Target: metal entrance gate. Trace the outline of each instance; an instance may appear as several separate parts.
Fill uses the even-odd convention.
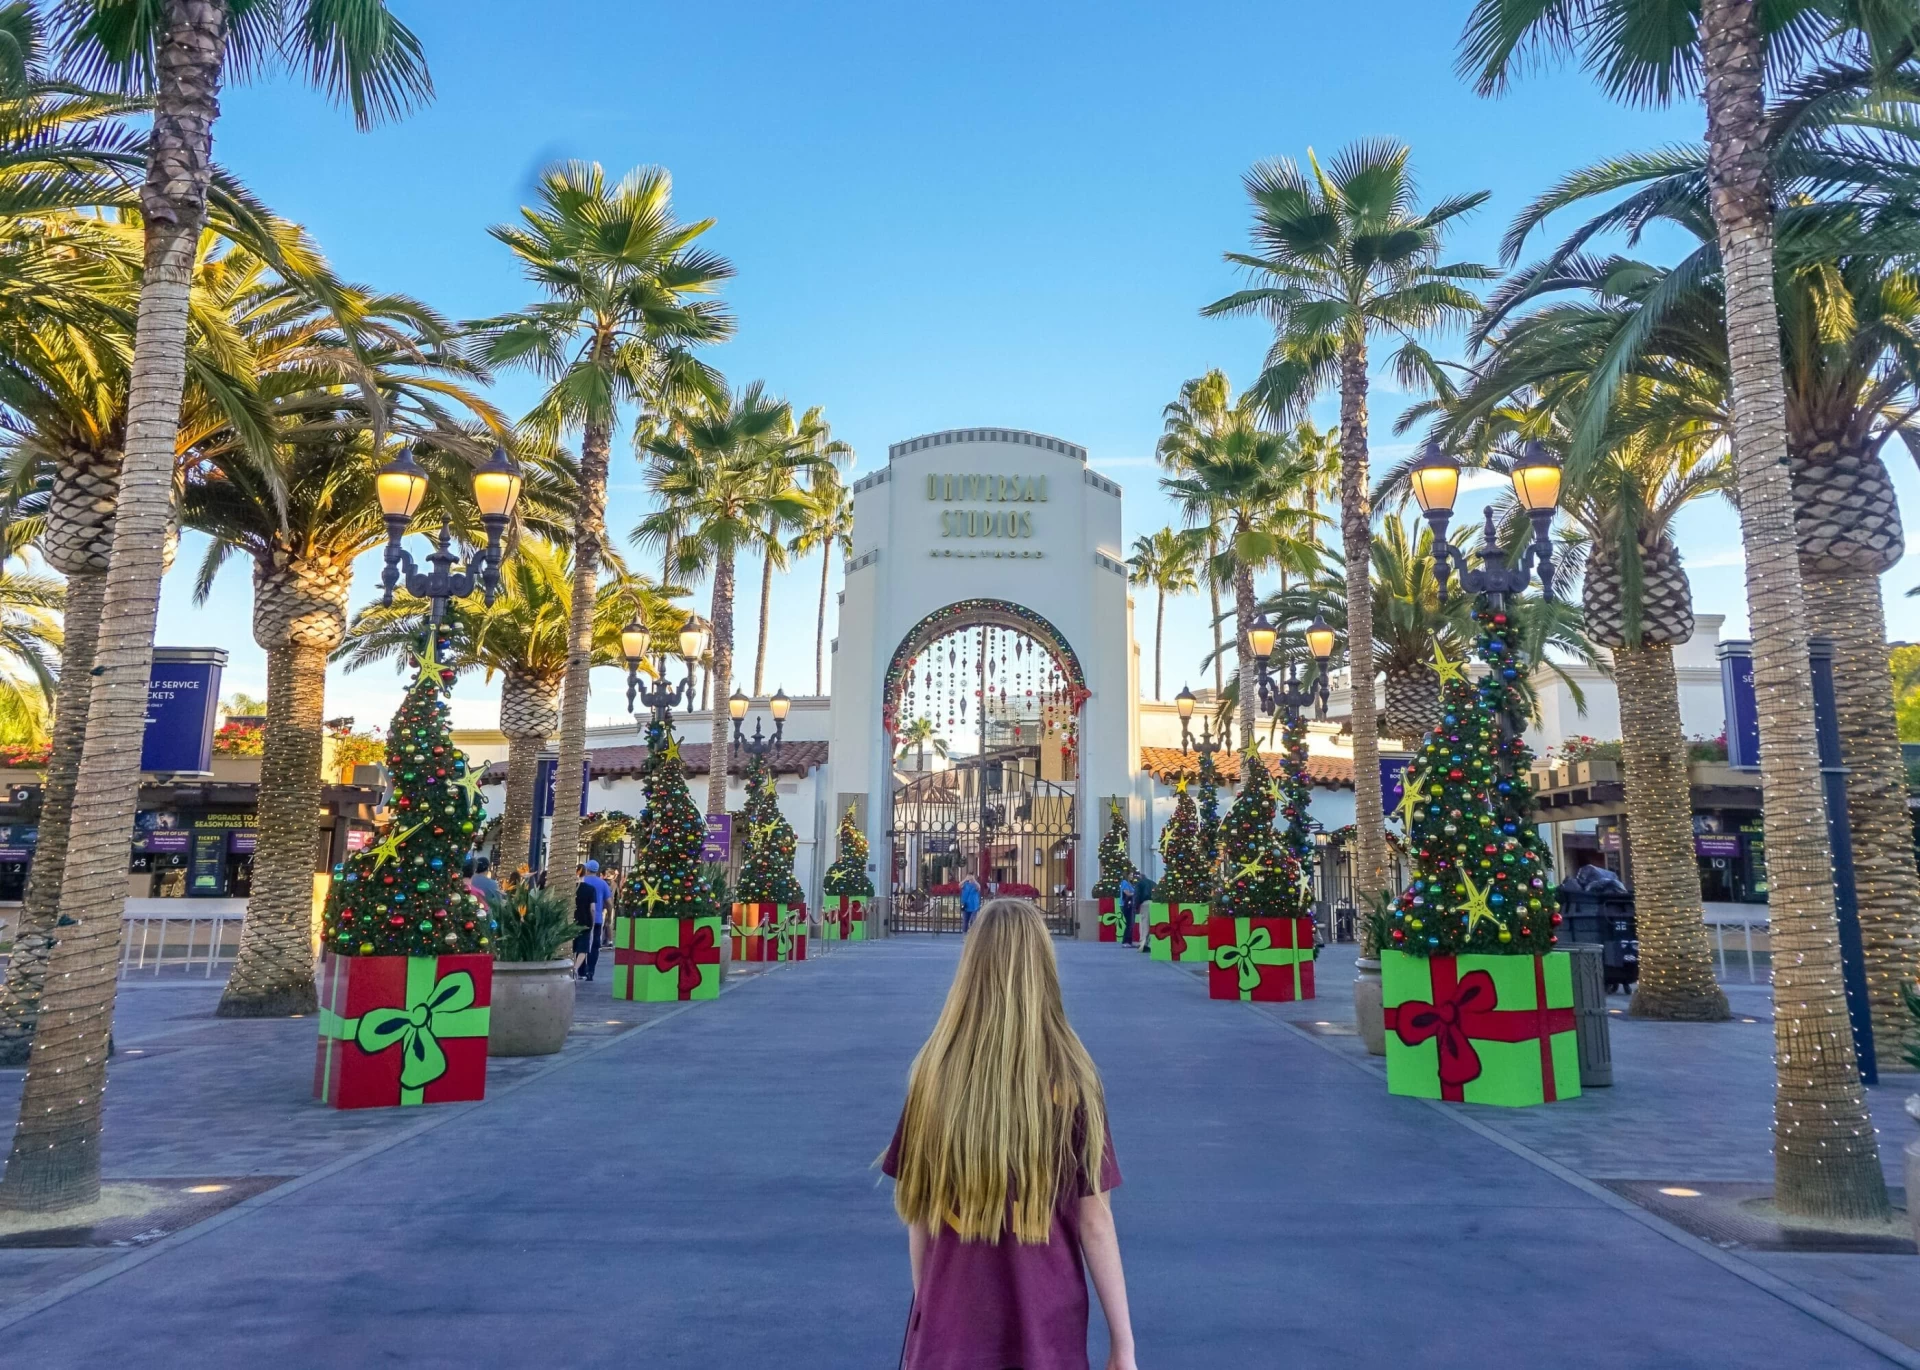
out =
[[[895,791],[891,830],[893,895],[886,920],[889,932],[960,932],[963,924],[958,885],[967,872],[981,882],[983,899],[1003,894],[1029,898],[1040,907],[1053,934],[1072,937],[1077,929],[1075,889],[1078,835],[1073,789],[1035,777],[1027,768],[1032,758],[992,756],[961,758],[952,768],[923,775]]]

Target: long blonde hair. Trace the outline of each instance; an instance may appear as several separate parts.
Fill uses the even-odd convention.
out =
[[[1061,1187],[1078,1169],[1091,1178],[1100,1175],[1106,1127],[1102,1084],[1090,1056],[1066,1019],[1050,935],[1038,908],[1023,899],[997,899],[986,904],[974,921],[940,1018],[912,1065],[897,1165],[895,1208],[903,1220],[937,1232],[944,1223],[965,1240],[999,1241],[1011,1191],[1013,1232],[1022,1243],[1044,1243],[1051,1235],[1052,1212]]]

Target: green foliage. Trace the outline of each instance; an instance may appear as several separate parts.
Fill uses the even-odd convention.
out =
[[[1904,1060],[1916,1070],[1920,1070],[1920,995],[1915,986],[1902,983],[1901,990],[1903,1000],[1913,1021],[1904,1052]]]
[[[1409,769],[1410,844],[1414,854],[1414,875],[1398,904],[1388,946],[1420,956],[1450,956],[1469,953],[1536,954],[1551,950],[1559,918],[1548,890],[1546,852],[1531,815],[1530,752],[1518,733],[1504,741],[1501,714],[1517,715],[1522,705],[1516,651],[1521,631],[1505,614],[1484,609],[1475,613],[1482,630],[1477,648],[1490,669],[1478,683],[1463,678],[1449,682],[1442,697],[1442,716]]]
[[[1199,794],[1197,802],[1198,833],[1201,849],[1205,853],[1216,885],[1218,880],[1220,829],[1220,817],[1218,805],[1218,773],[1212,762],[1212,752],[1201,752],[1199,767]]]
[[[1250,746],[1242,756],[1243,790],[1222,821],[1223,864],[1221,898],[1224,912],[1231,917],[1297,917],[1308,913],[1309,900],[1303,868],[1273,824],[1284,791],[1281,784],[1270,776],[1256,748]]]
[[[736,898],[744,903],[802,904],[805,893],[793,873],[797,842],[795,833],[778,808],[775,778],[764,756],[754,757],[746,776],[747,801],[743,816],[746,832],[746,852],[736,884]]]
[[[718,915],[720,902],[700,861],[705,838],[705,819],[687,789],[685,767],[671,727],[656,720],[649,723],[647,735],[648,756],[642,775],[647,801],[635,835],[635,863],[623,893],[621,907],[631,915],[683,919]]]
[[[484,805],[464,754],[452,744],[447,694],[454,672],[431,662],[421,648],[421,668],[390,725],[385,763],[393,785],[393,822],[382,841],[347,858],[337,869],[323,917],[322,945],[340,955],[441,955],[489,949],[496,928],[490,912],[465,883],[461,867],[475,830],[484,822]]]
[[[1091,892],[1095,898],[1118,898],[1120,882],[1130,873],[1132,866],[1129,851],[1127,824],[1121,807],[1117,802],[1109,806],[1110,813],[1108,831],[1102,836],[1098,849],[1100,875]]]
[[[1891,649],[1889,655],[1895,695],[1898,736],[1902,743],[1920,743],[1920,646],[1898,646]]]
[[[1283,821],[1282,843],[1304,872],[1311,872],[1313,855],[1312,833],[1309,825],[1310,787],[1306,739],[1306,722],[1303,714],[1295,713],[1283,733],[1283,772],[1281,778],[1280,815]]]
[[[510,962],[540,962],[554,960],[562,954],[580,930],[574,923],[572,902],[561,895],[527,884],[506,892],[488,901],[497,929],[493,949],[495,959]]]
[[[1195,801],[1183,779],[1178,786],[1174,813],[1162,831],[1161,851],[1165,865],[1165,875],[1155,888],[1155,899],[1167,903],[1212,903],[1214,896],[1214,872],[1206,849],[1202,846]]]
[[[867,872],[869,843],[855,820],[855,809],[850,805],[842,819],[838,831],[839,856],[824,876],[823,886],[825,894],[871,897],[876,890]]]

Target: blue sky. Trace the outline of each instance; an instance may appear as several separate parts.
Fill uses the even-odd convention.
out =
[[[281,212],[305,224],[344,274],[468,318],[517,306],[530,296],[507,254],[484,230],[514,215],[540,166],[563,157],[598,160],[614,175],[646,162],[670,168],[681,217],[717,220],[705,242],[734,261],[738,337],[710,356],[735,381],[760,378],[801,406],[820,404],[865,471],[885,461],[887,443],[946,427],[1006,424],[1079,442],[1125,490],[1128,538],[1169,522],[1150,461],[1161,409],[1184,379],[1220,365],[1239,386],[1253,377],[1266,341],[1258,323],[1201,320],[1197,309],[1238,284],[1219,254],[1244,245],[1248,217],[1238,178],[1252,161],[1381,136],[1408,141],[1428,196],[1487,188],[1494,198],[1458,237],[1458,256],[1491,261],[1510,215],[1563,171],[1610,153],[1701,135],[1698,110],[1639,111],[1606,104],[1575,71],[1537,75],[1497,102],[1478,99],[1452,72],[1452,50],[1467,0],[1379,0],[1343,5],[1195,0],[1184,3],[721,3],[669,6],[618,0],[391,0],[424,40],[439,95],[407,121],[364,135],[318,98],[281,78],[227,96],[215,153]],[[231,561],[205,610],[189,603],[190,544],[163,592],[161,642],[229,647],[229,687],[262,689],[265,660],[248,635],[249,567]],[[1737,530],[1724,508],[1691,513],[1679,528],[1701,612],[1726,613],[1730,635],[1745,629]],[[811,690],[816,562],[777,582],[769,684]],[[1200,602],[1192,600],[1169,607],[1167,691],[1191,674],[1207,637]],[[395,696],[384,673],[334,674],[329,710],[383,723]],[[645,507],[635,463],[617,453],[610,525],[623,535]],[[1398,454],[1390,423],[1408,401],[1382,380],[1372,400],[1376,461]],[[1920,577],[1905,563],[1887,578],[1894,636],[1920,636],[1920,612],[1899,596]],[[491,722],[490,691],[464,681],[456,696],[460,722]],[[497,395],[516,414],[534,394],[527,378],[503,376]],[[750,644],[759,568],[742,567],[744,640]],[[1890,464],[1908,507],[1920,494],[1913,465],[1897,452]],[[613,673],[602,673],[593,714],[618,708]],[[1151,599],[1142,599],[1139,626],[1151,673]],[[378,566],[365,563],[354,602],[369,599]]]

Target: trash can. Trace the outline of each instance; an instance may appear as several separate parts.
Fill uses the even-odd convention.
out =
[[[1604,965],[1604,947],[1600,942],[1563,942],[1556,949],[1569,953],[1572,964],[1573,995],[1580,1082],[1583,1089],[1612,1086],[1613,1082]]]
[[[1560,933],[1562,943],[1600,944],[1605,987],[1608,994],[1617,989],[1630,992],[1639,976],[1637,928],[1632,894],[1590,893],[1562,884],[1557,894],[1563,921]]]

